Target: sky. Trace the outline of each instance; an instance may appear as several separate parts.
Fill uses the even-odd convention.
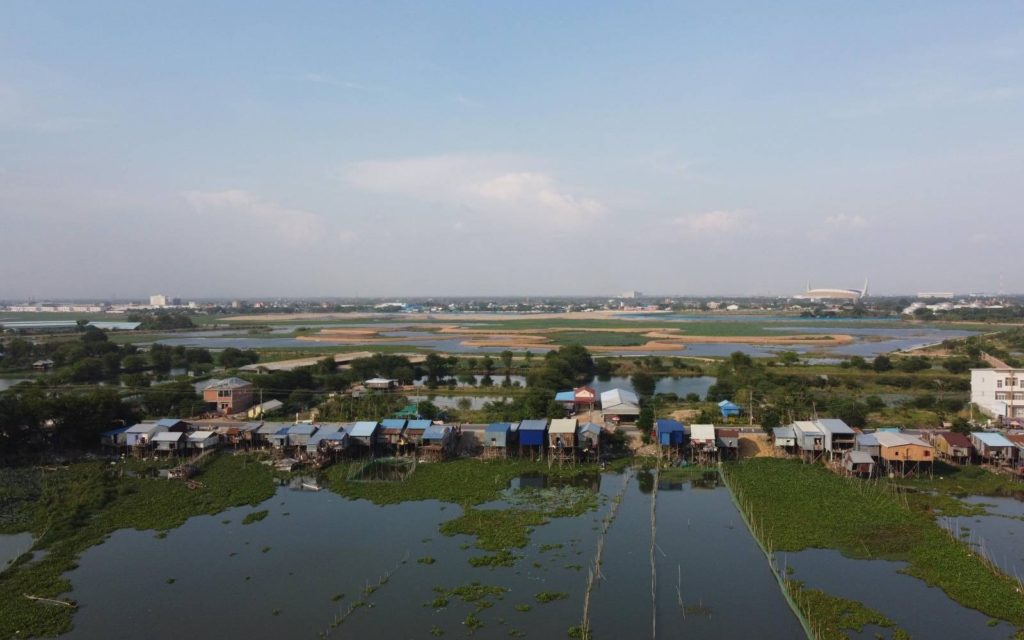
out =
[[[213,2],[146,3],[9,0],[0,7],[0,299],[132,298],[159,292],[182,297],[501,295],[612,295],[631,290],[670,295],[793,294],[811,287],[858,287],[869,277],[872,292],[1024,292],[1024,271],[1014,267],[1024,228],[1024,1],[706,2]]]

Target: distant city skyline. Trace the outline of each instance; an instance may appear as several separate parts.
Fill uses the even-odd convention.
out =
[[[16,1],[6,5],[0,36],[0,300],[147,298],[158,291],[181,299],[204,298],[614,295],[634,288],[678,296],[793,295],[812,287],[856,288],[869,277],[873,296],[928,291],[1024,293],[1024,275],[1011,266],[1024,228],[1024,3],[859,3],[853,4],[700,2],[651,6],[601,2],[437,3],[180,3],[163,7],[109,2],[47,3]]]

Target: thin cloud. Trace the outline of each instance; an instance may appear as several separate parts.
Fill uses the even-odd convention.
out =
[[[830,227],[838,229],[861,229],[870,226],[869,220],[860,215],[849,215],[843,213],[829,216],[825,220],[825,224]]]
[[[512,225],[545,223],[548,227],[567,228],[595,221],[608,211],[598,200],[574,193],[547,173],[523,167],[523,160],[500,156],[442,155],[391,160],[355,162],[341,168],[341,178],[348,186],[364,191],[403,196],[414,200],[469,210]]]
[[[341,80],[330,75],[312,72],[305,72],[299,78],[305,82],[341,87],[354,90],[367,91],[373,90],[372,87],[351,81]]]
[[[283,206],[263,199],[251,193],[241,190],[225,190],[221,191],[186,191],[182,195],[196,213],[227,217],[239,224],[255,227],[269,234],[268,242],[279,240],[294,246],[317,242],[323,237],[324,227],[320,216],[304,210]]]
[[[688,235],[702,235],[726,233],[733,233],[749,228],[748,217],[743,211],[718,210],[701,213],[678,216],[671,221],[673,225],[683,230]]]

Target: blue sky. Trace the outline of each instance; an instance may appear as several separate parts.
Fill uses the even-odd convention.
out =
[[[932,290],[1024,292],[1021,273],[1005,267],[1024,230],[1024,2],[654,3],[539,2],[191,3],[7,2],[0,12],[0,297],[201,296],[612,294],[629,289],[670,294],[788,294],[811,285],[857,287],[868,276],[876,293]]]

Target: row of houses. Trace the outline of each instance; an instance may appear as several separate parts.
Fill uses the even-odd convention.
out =
[[[569,413],[578,413],[598,408],[602,410],[605,419],[614,423],[635,421],[640,414],[640,403],[637,394],[629,390],[618,388],[612,389],[602,392],[599,397],[594,388],[587,386],[583,386],[570,390],[562,391],[555,393],[555,401],[564,406]],[[728,400],[723,400],[718,403],[720,413],[723,418],[735,417],[741,415],[742,407]]]
[[[655,423],[655,440],[659,446],[673,456],[683,456],[688,455],[689,459],[698,464],[706,464],[727,459],[738,459],[740,430],[727,427],[717,427],[711,424],[700,424],[686,425],[674,419],[658,419]]]
[[[555,460],[570,461],[579,458],[595,458],[600,454],[601,436],[603,431],[601,426],[590,422],[582,424],[574,418],[548,420],[543,418],[510,423],[493,423],[485,426],[483,441],[483,454],[485,458],[499,458],[508,457],[513,449],[521,455],[525,454],[548,455]]]

